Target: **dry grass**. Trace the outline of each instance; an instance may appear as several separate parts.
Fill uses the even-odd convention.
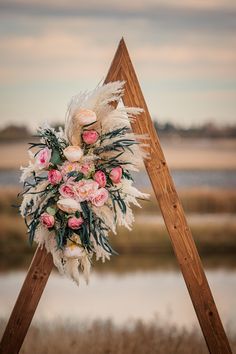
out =
[[[117,251],[124,256],[132,254],[139,258],[143,255],[150,256],[158,254],[159,256],[163,255],[163,259],[172,256],[173,252],[166,229],[163,224],[154,221],[150,222],[146,219],[158,211],[157,203],[152,195],[151,201],[142,203],[145,204],[143,209],[134,209],[137,216],[133,231],[130,232],[123,228],[120,229],[117,236],[112,236],[112,244]],[[16,196],[19,190],[16,188],[0,188],[0,221],[1,225],[0,232],[0,269],[11,266],[15,267],[27,265],[34,250],[29,245],[27,241],[26,228],[23,221],[17,214],[17,210],[10,205],[17,203]],[[230,257],[235,256],[236,250],[236,222],[232,221],[227,221],[220,223],[204,223],[200,218],[199,222],[191,224],[191,215],[189,215],[189,221],[196,243],[201,255],[226,255]],[[193,212],[204,213],[236,213],[236,191],[210,190],[186,190],[181,192],[181,198],[183,202],[185,210],[189,213]],[[115,263],[119,263],[118,259]]]
[[[120,228],[117,235],[111,235],[111,241],[114,247],[123,253],[157,253],[169,253],[172,248],[169,239],[167,231],[164,225],[152,223],[139,223],[137,219],[131,232],[124,228]],[[195,240],[199,250],[203,253],[210,253],[211,251],[214,253],[230,253],[236,251],[236,225],[235,221],[230,223],[222,224],[196,224],[190,225]],[[0,216],[1,229],[0,230],[0,252],[6,252],[10,250],[14,252],[17,251],[22,243],[26,244],[26,228],[22,219],[18,216],[6,216]]]
[[[164,261],[173,255],[173,251],[165,225],[153,223],[140,223],[137,217],[137,221],[134,225],[134,229],[130,232],[124,228],[120,228],[117,235],[111,235],[111,241],[112,245],[122,256],[122,260],[125,255],[133,255],[136,259],[135,263],[137,263],[137,257],[142,258],[142,261],[147,262],[142,256],[147,255],[154,258],[155,264],[155,256],[162,257]],[[10,266],[14,267],[27,265],[30,258],[35,248],[31,248],[27,241],[26,231],[26,227],[23,221],[19,216],[13,215],[0,215],[0,221],[1,225],[0,232],[0,270]],[[235,257],[236,251],[236,222],[233,221],[223,224],[216,223],[204,224],[199,223],[190,225],[196,244],[201,256],[218,256],[230,258]],[[116,261],[116,265],[119,265],[119,257],[115,257]],[[147,266],[150,267],[150,259]]]
[[[77,354],[81,353],[92,354],[172,354],[203,354],[208,353],[205,343],[201,335],[195,330],[189,331],[178,329],[173,326],[160,325],[156,322],[145,324],[140,321],[134,323],[130,326],[118,327],[114,326],[111,321],[96,321],[90,324],[84,324],[80,323],[76,325],[59,323],[55,323],[53,328],[46,324],[39,327],[33,326],[30,328],[20,353],[23,354],[65,354]],[[232,349],[236,351],[236,336],[230,335]],[[3,322],[1,325],[1,333],[3,328]]]
[[[208,213],[236,213],[236,189],[217,189],[209,188],[211,189],[203,188],[190,189],[183,189],[179,191],[179,196],[182,203],[184,209],[186,213],[197,213],[201,214]],[[142,209],[136,208],[134,209],[137,214],[150,213],[148,214],[156,213],[160,213],[159,207],[155,197],[152,192],[150,199],[142,202]]]

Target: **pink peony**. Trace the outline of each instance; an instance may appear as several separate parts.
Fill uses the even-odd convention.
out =
[[[84,131],[82,135],[83,139],[86,144],[92,144],[96,143],[96,142],[98,139],[99,135],[97,131],[95,130],[86,130],[88,131]]]
[[[64,198],[74,198],[75,196],[75,184],[76,184],[72,178],[69,178],[65,183],[60,186],[59,191],[60,195]]]
[[[60,173],[61,172],[55,169],[53,169],[48,172],[48,178],[49,182],[53,185],[59,184],[61,182],[62,178],[62,174]]]
[[[113,183],[117,184],[120,183],[122,175],[122,169],[119,165],[118,167],[113,168],[110,173],[109,176]]]
[[[82,217],[76,218],[78,217],[72,217],[70,218],[69,218],[68,222],[68,226],[72,229],[74,230],[79,229],[81,225],[82,225],[84,221]]]
[[[45,212],[45,213],[42,214],[40,218],[41,222],[46,228],[50,228],[54,226],[55,221],[54,216],[49,214]]]
[[[80,201],[90,200],[91,196],[94,195],[95,191],[97,190],[99,186],[98,183],[91,179],[85,180],[87,179],[83,179],[81,180],[75,184],[76,195],[79,201],[82,202]]]
[[[94,175],[94,177],[93,177],[95,181],[99,184],[99,187],[105,187],[106,185],[106,176],[104,172],[100,170],[98,170]]]
[[[93,203],[96,207],[100,207],[104,205],[108,199],[109,195],[107,189],[103,188],[100,188],[94,193],[91,199],[92,205]]]
[[[49,163],[51,158],[51,150],[49,148],[45,147],[44,149],[40,150],[36,156],[36,164],[40,170],[41,169],[47,168],[49,167]]]

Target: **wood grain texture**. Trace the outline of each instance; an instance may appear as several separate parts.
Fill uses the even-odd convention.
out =
[[[12,312],[0,344],[0,354],[14,354],[18,353],[21,347],[31,322],[40,299],[47,282],[49,276],[53,267],[53,262],[51,254],[47,252],[45,248],[41,249],[37,248],[33,259],[24,282]]]
[[[198,252],[189,227],[186,220],[184,211],[178,196],[163,153],[158,137],[153,124],[134,69],[127,50],[124,40],[122,38],[106,78],[105,82],[120,80],[126,80],[123,102],[127,106],[141,107],[145,111],[132,124],[133,131],[137,134],[148,134],[150,138],[148,151],[151,157],[145,161],[145,166],[162,213],[172,244],[175,253],[183,275],[204,336],[210,353],[219,353],[224,354],[231,353],[231,349],[220,318],[207,280],[202,265]]]

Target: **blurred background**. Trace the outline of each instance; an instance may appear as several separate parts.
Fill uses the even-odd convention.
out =
[[[18,204],[16,196],[19,191],[19,167],[27,163],[27,142],[31,141],[37,126],[46,122],[55,126],[62,125],[70,97],[81,91],[94,89],[104,79],[120,39],[124,35],[169,166],[182,202],[221,316],[232,345],[236,350],[236,218],[236,115],[236,3],[232,0],[133,0],[123,3],[107,1],[58,1],[0,0],[0,152],[0,332],[2,333],[18,294],[35,249],[28,245],[25,225],[12,206]],[[89,287],[82,279],[79,288],[69,280],[61,278],[56,271],[51,275],[24,343],[21,353],[163,353],[203,353],[207,351],[196,317],[180,272],[158,207],[146,173],[143,169],[135,178],[136,186],[151,193],[151,201],[143,203],[142,210],[135,209],[136,221],[132,233],[122,229],[113,237],[113,246],[121,255],[104,264],[95,263]]]

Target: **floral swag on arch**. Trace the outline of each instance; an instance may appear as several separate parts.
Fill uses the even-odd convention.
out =
[[[67,275],[79,284],[80,269],[88,282],[91,265],[93,258],[104,261],[116,253],[109,244],[109,231],[115,234],[118,224],[130,229],[134,220],[131,205],[140,206],[137,199],[147,199],[148,195],[141,192],[133,186],[131,171],[137,171],[141,159],[147,157],[143,140],[144,136],[137,136],[131,131],[130,122],[143,110],[139,108],[121,107],[114,108],[112,104],[119,101],[124,93],[124,82],[117,81],[97,88],[93,92],[79,94],[71,100],[66,117],[65,130],[56,131],[48,126],[38,129],[38,135],[40,142],[30,144],[29,152],[30,156],[29,166],[23,168],[21,179],[24,186],[22,193],[23,200],[19,210],[27,225],[30,243],[34,241],[43,246],[52,254],[54,263],[61,274]]]

